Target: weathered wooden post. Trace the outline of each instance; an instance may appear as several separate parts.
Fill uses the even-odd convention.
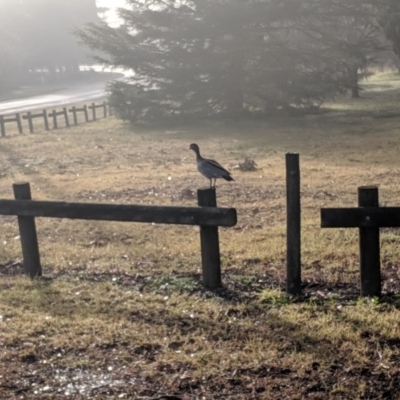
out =
[[[44,122],[45,130],[48,131],[49,131],[49,126],[47,112],[46,110],[43,110],[43,114]]]
[[[287,283],[286,288],[288,294],[295,295],[301,295],[301,218],[300,195],[300,179],[299,154],[286,153],[286,185],[287,207]]]
[[[94,122],[96,119],[96,107],[95,103],[92,103],[92,105],[88,107],[92,110],[92,116]]]
[[[27,118],[28,120],[29,129],[30,133],[34,133],[33,121],[32,114],[29,110],[29,112],[27,112],[26,120]]]
[[[50,118],[51,116],[53,120],[53,128],[54,130],[58,128],[57,115],[56,110],[53,110],[52,112],[48,114]]]
[[[201,253],[202,263],[203,285],[209,289],[216,289],[222,286],[221,279],[220,253],[218,227],[216,226],[200,226]],[[200,189],[197,191],[198,201],[198,205],[204,207],[217,207],[215,188],[210,188],[208,189]]]
[[[4,120],[4,116],[2,115],[0,115],[0,122],[1,132],[1,136],[4,137],[6,136],[5,125]]]
[[[32,279],[42,275],[42,271],[40,261],[39,249],[34,217],[18,216],[18,221],[23,257],[24,261],[23,262],[25,271]],[[14,195],[16,200],[31,200],[31,192],[29,183],[17,183],[13,185]]]
[[[359,228],[360,265],[361,283],[361,296],[380,296],[381,294],[380,252],[380,236],[379,227],[373,228]],[[379,207],[379,195],[378,188],[374,186],[358,187],[358,207]]]
[[[69,127],[70,126],[69,121],[67,109],[65,106],[63,109],[64,119],[65,117],[65,123],[66,127]]]
[[[16,113],[16,120],[18,128],[18,130],[19,134],[23,134],[23,130],[22,126],[21,117],[20,113]]]
[[[85,122],[89,122],[88,110],[87,105],[84,105],[83,107],[85,119]]]
[[[77,117],[77,113],[76,106],[73,106],[72,109],[68,110],[73,113],[73,117],[74,125],[76,126],[78,124]]]

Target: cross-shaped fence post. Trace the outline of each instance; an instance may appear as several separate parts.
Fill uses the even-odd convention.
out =
[[[380,235],[379,231],[380,227],[400,227],[400,207],[379,207],[379,197],[378,188],[374,186],[363,186],[358,188],[358,208],[321,208],[321,228],[359,228],[359,234],[360,266],[361,296],[381,296],[380,246]]]

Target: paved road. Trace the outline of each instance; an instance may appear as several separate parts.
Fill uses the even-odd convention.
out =
[[[58,107],[73,103],[77,103],[89,100],[94,100],[106,96],[105,87],[106,82],[103,81],[86,84],[82,84],[71,85],[67,88],[63,88],[61,87],[47,94],[40,95],[9,101],[0,102],[0,114],[10,114],[44,108]]]

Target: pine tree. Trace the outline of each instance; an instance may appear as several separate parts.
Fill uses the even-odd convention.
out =
[[[110,86],[111,100],[122,118],[133,120],[148,120],[174,116],[191,118],[220,115],[239,118],[245,114],[268,113],[296,108],[309,109],[321,105],[324,100],[348,89],[350,67],[357,70],[364,61],[365,53],[372,49],[356,40],[353,46],[345,45],[350,41],[348,36],[335,39],[339,23],[359,12],[343,0],[224,0],[129,0],[129,9],[120,9],[120,15],[124,23],[118,28],[112,28],[104,24],[92,24],[79,34],[81,39],[92,48],[101,52],[98,61],[108,65],[132,70],[134,75],[130,82],[117,82]],[[359,56],[353,50],[358,46]],[[358,5],[360,0],[351,0]]]

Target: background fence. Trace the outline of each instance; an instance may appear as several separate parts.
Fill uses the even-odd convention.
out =
[[[72,124],[76,126],[79,122],[79,116],[82,115],[84,124],[90,122],[113,115],[113,111],[108,102],[104,101],[99,104],[93,103],[79,107],[75,106],[69,107],[64,107],[61,109],[53,109],[50,111],[46,109],[39,111],[12,114],[4,115],[0,115],[0,127],[1,137],[6,137],[6,128],[12,124],[17,127],[19,135],[24,133],[22,121],[26,119],[28,126],[29,132],[34,134],[34,120],[43,120],[43,124],[44,130],[48,131],[71,126],[70,116],[72,115]],[[49,118],[53,125],[50,128]]]

